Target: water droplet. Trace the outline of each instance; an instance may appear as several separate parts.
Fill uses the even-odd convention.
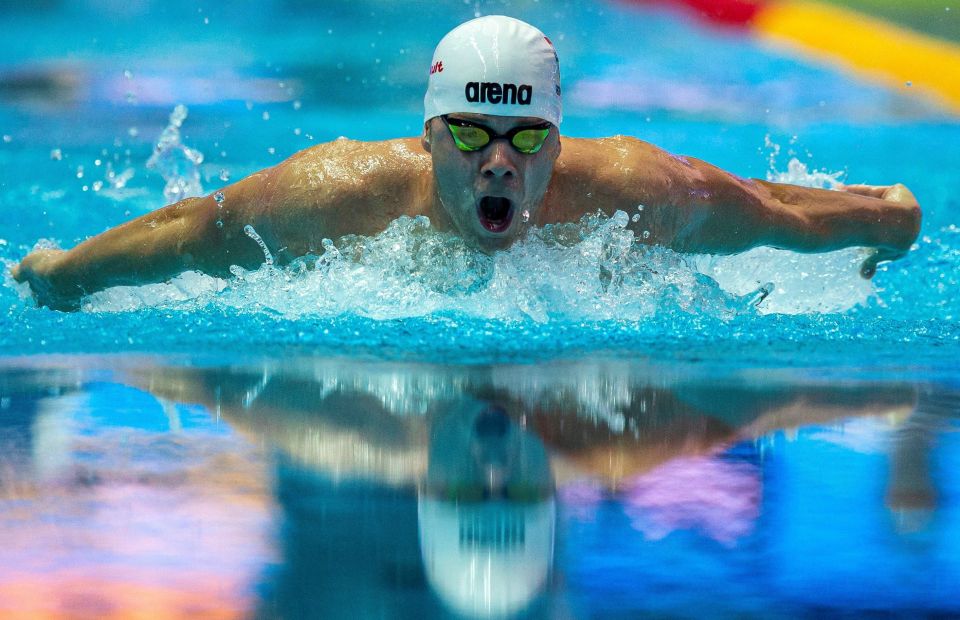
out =
[[[643,204],[639,204],[637,207],[637,210],[641,212],[643,211],[645,207],[644,206]]]
[[[123,72],[123,76],[128,80],[133,78],[133,73],[129,69],[125,69]]]
[[[103,182],[98,180],[94,182],[93,181],[92,187],[93,191],[98,192],[103,186]]]
[[[102,164],[102,160],[98,159],[97,158],[94,162],[94,165],[97,166],[101,166]]]
[[[912,81],[906,81],[905,84],[908,87],[912,87]]]
[[[216,219],[216,227],[219,228],[223,228],[223,221],[218,219],[217,221]]]
[[[267,152],[272,155],[275,154],[276,151],[274,147],[268,147]]]
[[[219,179],[224,182],[225,182],[229,181],[230,177],[230,172],[226,169],[221,169],[219,173]]]
[[[209,19],[208,17],[204,17],[203,22],[205,25],[209,25]]]
[[[522,213],[522,221],[524,222],[528,222],[530,218],[530,214],[529,210],[523,210]]]
[[[634,223],[641,221],[639,220],[641,219],[639,214],[634,214],[631,219]]]
[[[294,110],[300,110],[302,106],[302,104],[300,100],[295,100],[292,105]]]
[[[301,135],[302,131],[300,128],[295,128],[293,131],[294,135],[298,135],[297,136]]]
[[[50,159],[58,161],[62,160],[62,153],[61,149],[53,149],[50,153]]]
[[[642,234],[642,237],[645,239],[649,239],[651,235],[650,231],[648,230],[644,230]]]
[[[265,121],[269,121],[270,119],[270,115],[268,111],[264,111],[262,114],[262,119]]]
[[[84,169],[82,165],[77,167],[76,174],[76,178],[80,179],[83,178],[84,174]]]
[[[266,265],[271,266],[273,265],[273,258],[267,246],[260,236],[255,230],[252,225],[248,224],[244,226],[244,233],[258,244],[263,252]]]
[[[223,192],[222,191],[218,191],[214,194],[214,198],[219,207],[221,207],[224,201],[225,197]]]
[[[130,127],[128,130],[128,134],[130,137],[134,137],[138,136],[139,130],[135,127]]]
[[[8,135],[3,135],[2,139],[4,143],[8,143],[12,142],[12,136]]]
[[[130,91],[126,92],[125,97],[126,101],[131,104],[136,103],[137,99],[135,93],[131,92],[133,91]]]

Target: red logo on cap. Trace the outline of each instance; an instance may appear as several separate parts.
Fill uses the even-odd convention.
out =
[[[443,71],[443,66],[442,61],[438,61],[432,65],[430,69],[430,75],[433,75],[434,73],[438,73]]]

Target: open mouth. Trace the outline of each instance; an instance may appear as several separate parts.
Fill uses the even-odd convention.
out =
[[[486,229],[491,232],[497,233],[505,231],[510,225],[514,214],[513,202],[508,198],[492,196],[484,196],[479,200],[477,209],[481,225]]]

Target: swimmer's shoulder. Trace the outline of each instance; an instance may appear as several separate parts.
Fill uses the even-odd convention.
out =
[[[432,164],[429,155],[422,148],[418,139],[410,138],[379,141],[362,141],[340,138],[333,141],[319,144],[298,152],[273,168],[267,171],[278,191],[290,199],[314,203],[320,206],[333,203],[362,201],[366,198],[401,193],[410,185],[430,173]]]
[[[563,137],[561,152],[556,163],[554,173],[557,190],[576,194],[601,192],[606,193],[619,187],[634,186],[663,165],[668,159],[668,154],[654,145],[630,136],[618,135],[604,138],[577,138]]]
[[[403,214],[411,214],[417,204],[423,202],[419,195],[426,184],[422,181],[431,171],[431,158],[423,150],[418,139],[411,138],[369,142],[342,138],[300,151],[268,171],[269,181],[263,184],[264,191],[262,198],[273,219],[288,228],[319,223],[330,238],[349,233],[366,234],[379,231],[390,221]]]
[[[580,138],[562,137],[562,149],[557,163],[559,168],[565,168],[571,173],[594,175],[603,173],[640,161],[659,158],[669,154],[652,144],[631,136],[616,135],[611,137],[597,138]]]
[[[556,213],[553,219],[574,219],[583,213],[599,209],[610,214],[617,210],[631,210],[639,204],[670,203],[669,180],[676,177],[675,170],[683,164],[667,152],[652,144],[630,136],[617,136],[591,139],[563,137],[561,153],[555,166],[553,180],[546,196],[549,211]]]

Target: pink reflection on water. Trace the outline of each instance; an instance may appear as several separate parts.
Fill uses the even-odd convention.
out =
[[[624,487],[625,512],[631,517],[633,526],[649,540],[659,540],[677,530],[695,530],[724,545],[731,547],[741,538],[750,534],[759,515],[761,484],[758,470],[749,464],[724,461],[720,458],[697,456],[672,460],[647,473],[628,480]]]
[[[573,481],[558,488],[557,494],[565,510],[571,517],[583,521],[592,521],[595,515],[597,506],[604,499],[604,492],[602,486],[596,481],[582,479]]]
[[[197,436],[157,437],[148,433],[130,432],[121,440],[107,436],[75,441],[74,446],[93,450],[105,460],[92,468],[76,459],[62,477],[52,482],[22,480],[16,497],[0,497],[0,617],[47,618],[74,618],[245,617],[255,605],[256,586],[266,565],[277,560],[271,541],[274,507],[262,458],[236,437]],[[128,451],[144,455],[161,443],[176,443],[181,457],[161,468],[157,462],[140,463],[125,458]]]

